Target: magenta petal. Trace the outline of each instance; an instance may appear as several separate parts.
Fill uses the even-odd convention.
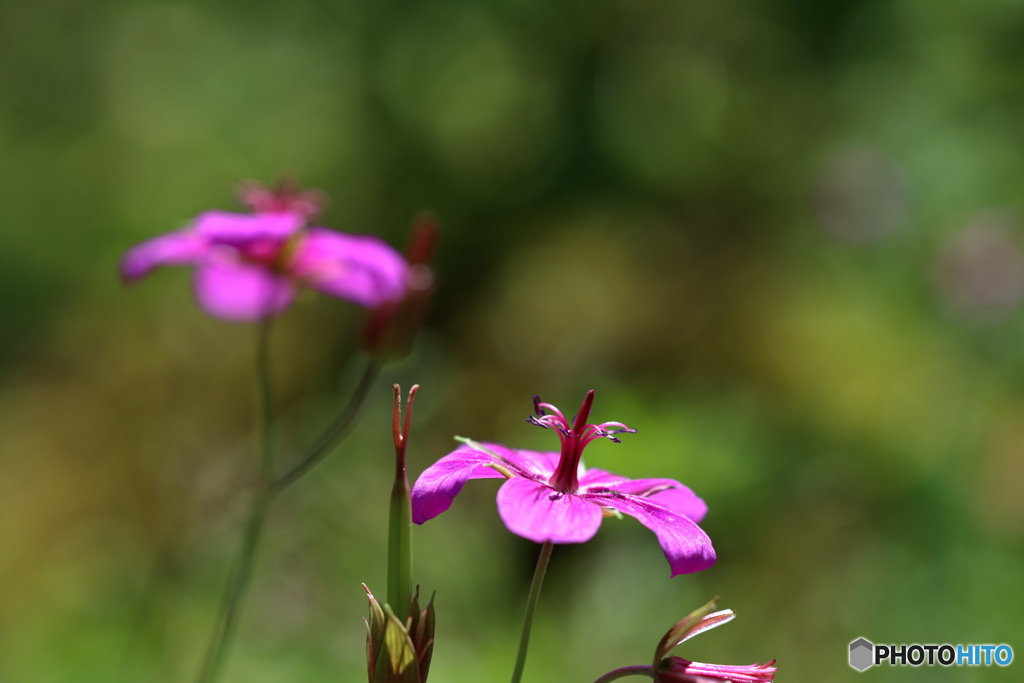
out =
[[[687,517],[696,523],[700,523],[706,515],[708,510],[707,504],[687,487],[683,486],[679,488],[672,488],[661,491],[648,496],[649,499]]]
[[[302,226],[302,218],[296,214],[284,213],[240,214],[218,211],[209,211],[199,215],[193,223],[193,230],[199,235],[214,243],[235,246],[243,246],[254,241],[268,240],[283,241],[298,231]]]
[[[610,493],[606,495],[594,493],[586,493],[588,500],[610,507],[635,518],[655,533],[671,568],[671,576],[699,571],[709,568],[715,563],[716,557],[709,537],[693,520],[649,499],[625,494]]]
[[[193,264],[201,260],[209,250],[207,242],[190,230],[183,230],[158,236],[140,244],[127,251],[121,260],[120,269],[123,277],[129,281],[139,280],[159,265],[178,265]]]
[[[216,254],[196,268],[194,284],[196,297],[200,306],[211,315],[227,320],[240,321],[254,321],[281,312],[290,304],[294,297],[294,288],[292,284],[260,267],[239,262],[232,254]]]
[[[490,452],[496,455],[519,471],[524,477],[547,481],[554,472],[559,460],[559,454],[554,452],[543,452],[517,449],[513,449],[503,445],[494,443],[485,443],[480,445]]]
[[[588,541],[596,534],[602,519],[602,511],[600,507],[576,495],[560,493],[545,484],[521,478],[514,478],[507,481],[498,491],[497,500],[499,514],[507,527],[511,532],[535,542],[580,543]]]
[[[676,656],[668,658],[669,666],[659,674],[664,680],[682,683],[713,683],[717,681],[726,681],[732,683],[756,683],[773,681],[777,669],[774,665],[774,660],[765,664],[743,665],[724,665],[695,662]]]
[[[405,292],[408,265],[400,254],[384,242],[374,237],[346,235],[324,228],[314,227],[307,231],[290,267],[291,274],[322,292],[371,308],[384,302],[401,298]]]
[[[708,508],[705,502],[690,489],[676,480],[659,478],[624,480],[607,486],[616,491],[650,499],[662,505],[699,523],[706,515]]]
[[[502,462],[489,454],[464,445],[443,457],[425,470],[416,481],[411,492],[412,519],[417,524],[422,524],[426,521],[435,517],[448,509],[466,481],[470,479],[487,478],[500,478],[504,476],[488,464]]]
[[[612,487],[623,482],[629,481],[628,478],[598,469],[587,469],[583,475],[579,477],[579,485],[581,489],[585,489],[595,487]]]

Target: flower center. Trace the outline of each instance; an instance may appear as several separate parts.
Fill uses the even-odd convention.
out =
[[[598,424],[586,423],[593,405],[594,391],[589,390],[572,424],[564,416],[554,405],[541,402],[538,396],[534,397],[536,417],[531,416],[527,419],[531,424],[557,430],[561,444],[560,461],[547,483],[561,493],[573,493],[579,488],[578,473],[584,447],[595,439],[605,437],[616,443],[620,441],[615,435],[621,433],[635,433],[636,431],[619,422],[609,422]]]
[[[280,275],[287,275],[294,256],[298,249],[303,238],[303,230],[299,230],[294,234],[283,240],[276,238],[265,238],[254,241],[238,248],[238,252],[243,261],[256,265],[262,266],[274,273]]]

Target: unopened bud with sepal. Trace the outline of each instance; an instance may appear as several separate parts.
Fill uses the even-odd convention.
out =
[[[369,683],[426,683],[434,641],[435,612],[432,597],[424,606],[420,606],[418,587],[411,600],[408,618],[404,622],[396,616],[388,604],[381,606],[364,583],[369,602],[369,618],[364,620],[367,627],[367,659]]]

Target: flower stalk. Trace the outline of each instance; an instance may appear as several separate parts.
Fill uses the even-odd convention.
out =
[[[394,383],[392,428],[395,451],[395,475],[389,505],[389,519],[387,601],[402,622],[409,616],[409,607],[411,598],[412,550],[411,530],[412,526],[410,488],[408,481],[406,463],[406,448],[409,436],[414,399],[420,386],[416,385],[410,388],[403,423],[401,405],[401,387]]]
[[[544,579],[553,548],[553,543],[549,541],[542,544],[528,596],[523,625],[516,659],[512,676],[511,683],[519,683],[523,673],[528,650],[534,615],[539,599]]]
[[[643,665],[634,665],[620,668],[609,672],[596,679],[593,683],[609,683],[613,681],[632,676],[642,676],[653,679],[656,675],[654,667]]]
[[[269,360],[270,334],[273,320],[267,316],[257,328],[256,360],[257,391],[259,399],[259,413],[258,428],[260,435],[260,452],[257,491],[249,512],[240,553],[227,584],[214,631],[197,682],[208,683],[215,681],[230,649],[236,628],[238,616],[250,583],[256,553],[270,504],[274,495],[271,480],[276,442],[276,423]]]
[[[369,683],[425,683],[432,654],[435,617],[433,597],[421,609],[418,586],[414,593],[411,587],[412,559],[411,530],[412,526],[410,489],[407,476],[406,455],[414,400],[420,386],[415,385],[410,389],[403,420],[400,385],[393,384],[392,432],[395,449],[395,472],[389,505],[388,559],[387,566],[387,601],[382,607],[364,583],[370,607],[369,617],[365,621],[367,629],[367,666]]]
[[[273,474],[276,456],[276,416],[269,360],[270,334],[273,318],[267,317],[257,326],[256,363],[257,392],[259,397],[258,428],[260,445],[256,492],[248,515],[240,552],[227,583],[213,634],[196,683],[215,683],[230,650],[240,613],[251,579],[256,554],[269,509],[278,494],[307,473],[327,455],[350,431],[378,374],[379,367],[372,363],[368,365],[351,397],[339,416],[304,455],[283,474],[275,478]]]
[[[327,456],[331,451],[351,430],[380,371],[380,366],[371,361],[367,365],[347,404],[339,415],[313,443],[311,447],[292,465],[283,473],[273,480],[271,486],[276,494],[286,489],[307,473]]]

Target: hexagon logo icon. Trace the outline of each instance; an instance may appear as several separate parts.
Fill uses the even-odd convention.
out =
[[[849,665],[858,671],[862,672],[873,665],[873,644],[865,638],[861,637],[850,643],[849,648]]]

